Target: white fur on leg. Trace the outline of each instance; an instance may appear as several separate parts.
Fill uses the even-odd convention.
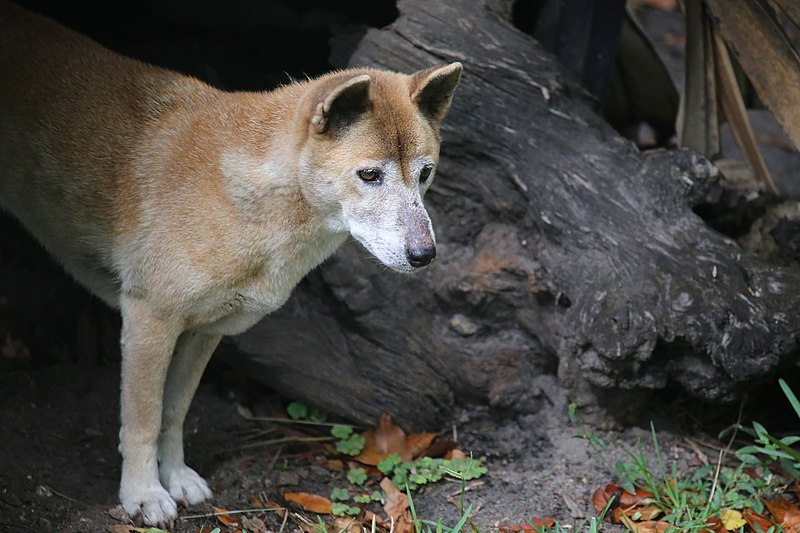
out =
[[[142,483],[142,479],[127,480],[123,478],[120,491],[120,500],[125,511],[132,517],[141,516],[145,525],[163,528],[171,527],[178,514],[176,503],[159,483],[151,484]]]
[[[174,500],[187,505],[191,505],[199,503],[212,497],[212,492],[204,479],[192,469],[184,464],[174,467],[170,467],[162,464],[160,468],[160,474],[162,483]]]

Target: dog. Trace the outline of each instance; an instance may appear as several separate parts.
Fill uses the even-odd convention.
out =
[[[439,130],[462,74],[461,63],[440,65],[408,75],[369,68],[335,71],[312,80],[293,82],[270,92],[225,92],[185,75],[121,56],[47,18],[0,0],[0,207],[14,215],[76,280],[121,313],[121,477],[119,497],[126,512],[148,525],[166,527],[177,517],[177,503],[196,504],[213,496],[205,480],[184,462],[182,426],[203,371],[222,336],[240,333],[283,304],[301,278],[327,258],[351,235],[382,263],[397,272],[410,273],[427,266],[435,256],[435,235],[422,200],[434,177],[440,150]]]

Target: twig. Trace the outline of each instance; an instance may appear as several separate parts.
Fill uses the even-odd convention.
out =
[[[46,485],[42,485],[42,486],[54,494],[58,496],[68,500],[74,503],[83,503],[79,501],[54,489],[51,487]]]
[[[221,455],[225,453],[257,447],[294,442],[325,442],[334,440],[334,438],[325,436],[326,437],[287,437],[265,441],[252,443],[225,449],[215,452],[214,455]]]
[[[308,420],[297,420],[278,417],[258,417],[246,414],[247,413],[239,412],[240,416],[250,421],[254,421],[278,423],[304,425],[321,426],[325,427],[348,426],[357,429],[363,429],[363,426],[343,423],[319,422]]]
[[[709,507],[712,501],[718,484],[718,480],[721,468],[722,462],[723,457],[725,450],[720,450],[718,459],[717,466],[712,484],[712,486],[708,501]]]
[[[187,520],[193,519],[210,518],[227,515],[262,512],[278,512],[286,509],[282,507],[273,507],[269,508],[260,508],[241,510],[235,510],[202,514],[185,516],[180,518]]]
[[[284,530],[288,520],[289,514],[288,512],[284,512],[282,523],[278,533],[283,533]]]

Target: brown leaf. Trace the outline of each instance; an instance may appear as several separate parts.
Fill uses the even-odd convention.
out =
[[[339,459],[330,459],[325,462],[325,467],[329,470],[333,471],[340,472],[344,471],[345,465],[343,461]]]
[[[778,525],[784,525],[784,533],[796,533],[800,532],[800,508],[794,503],[788,500],[777,498],[779,499],[765,500],[764,503],[767,507]]]
[[[701,531],[707,533],[709,532],[718,533],[725,533],[726,531],[724,524],[720,518],[716,516],[710,516],[706,525],[706,529]]]
[[[264,521],[257,517],[250,518],[246,516],[242,518],[242,528],[246,530],[249,533],[267,533],[268,529]]]
[[[285,517],[287,510],[286,512],[285,506],[271,500],[267,500],[265,508],[270,509],[275,509],[278,516],[282,519]]]
[[[332,510],[332,504],[330,500],[319,495],[302,492],[286,492],[282,495],[286,501],[297,505],[308,511],[320,514],[331,514]]]
[[[414,434],[407,436],[405,444],[405,452],[414,460],[428,450],[437,435],[436,433],[421,433],[419,434]]]
[[[351,517],[336,517],[334,520],[334,527],[337,533],[360,533],[360,531],[362,526],[361,522]]]
[[[409,507],[409,500],[407,495],[399,490],[389,478],[383,478],[380,483],[380,487],[386,493],[386,502],[383,507],[384,511],[390,519],[394,519],[396,524]]]
[[[649,521],[635,522],[622,514],[622,524],[629,530],[634,533],[663,533],[672,527],[668,522],[662,521]]]
[[[433,457],[440,457],[445,456],[451,452],[456,446],[456,442],[447,436],[437,435],[433,440],[433,441],[428,448],[422,452],[422,456]]]
[[[375,522],[376,526],[382,526],[384,523],[383,519],[379,516],[375,514],[370,511],[365,509],[363,512],[363,518],[362,522],[367,530],[371,530],[373,519]]]
[[[229,511],[224,509],[213,506],[211,506],[212,510],[216,515],[217,519],[223,524],[227,526],[238,527],[238,521],[234,518],[229,515]]]
[[[634,495],[626,490],[622,490],[619,502],[621,506],[629,506],[644,505],[652,503],[653,499],[652,493],[638,487],[636,487]]]
[[[599,488],[593,493],[592,499],[593,507],[598,514],[604,510],[611,497],[616,495],[615,504],[619,506],[619,494],[622,488],[615,484],[610,484],[603,488]]]
[[[468,458],[467,457],[466,453],[459,449],[453,449],[446,453],[444,457],[447,460],[451,460],[455,458],[464,459]]]
[[[629,506],[622,506],[618,507],[613,510],[614,516],[618,522],[622,522],[621,515],[623,515],[637,521],[649,521],[654,519],[663,513],[662,509],[655,505],[651,504],[641,506],[637,505]]]
[[[766,532],[773,524],[770,520],[763,516],[753,512],[747,511],[743,511],[743,517],[747,522],[749,527],[755,532],[761,531],[762,532]]]
[[[374,466],[391,454],[394,453],[400,456],[404,462],[412,459],[406,447],[406,434],[401,428],[393,423],[390,415],[383,413],[379,418],[378,424],[375,429],[365,431],[363,435],[365,440],[364,450],[355,459],[360,462],[365,464]]]

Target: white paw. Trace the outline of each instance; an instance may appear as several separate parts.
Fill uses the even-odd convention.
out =
[[[172,469],[162,467],[161,474],[161,481],[175,500],[186,505],[191,505],[199,503],[212,497],[212,492],[204,479],[192,469],[185,465],[180,466]]]
[[[163,528],[169,528],[177,517],[177,505],[164,488],[160,486],[154,487],[134,488],[129,490],[121,489],[120,498],[123,507],[130,517],[140,516],[145,525]]]

